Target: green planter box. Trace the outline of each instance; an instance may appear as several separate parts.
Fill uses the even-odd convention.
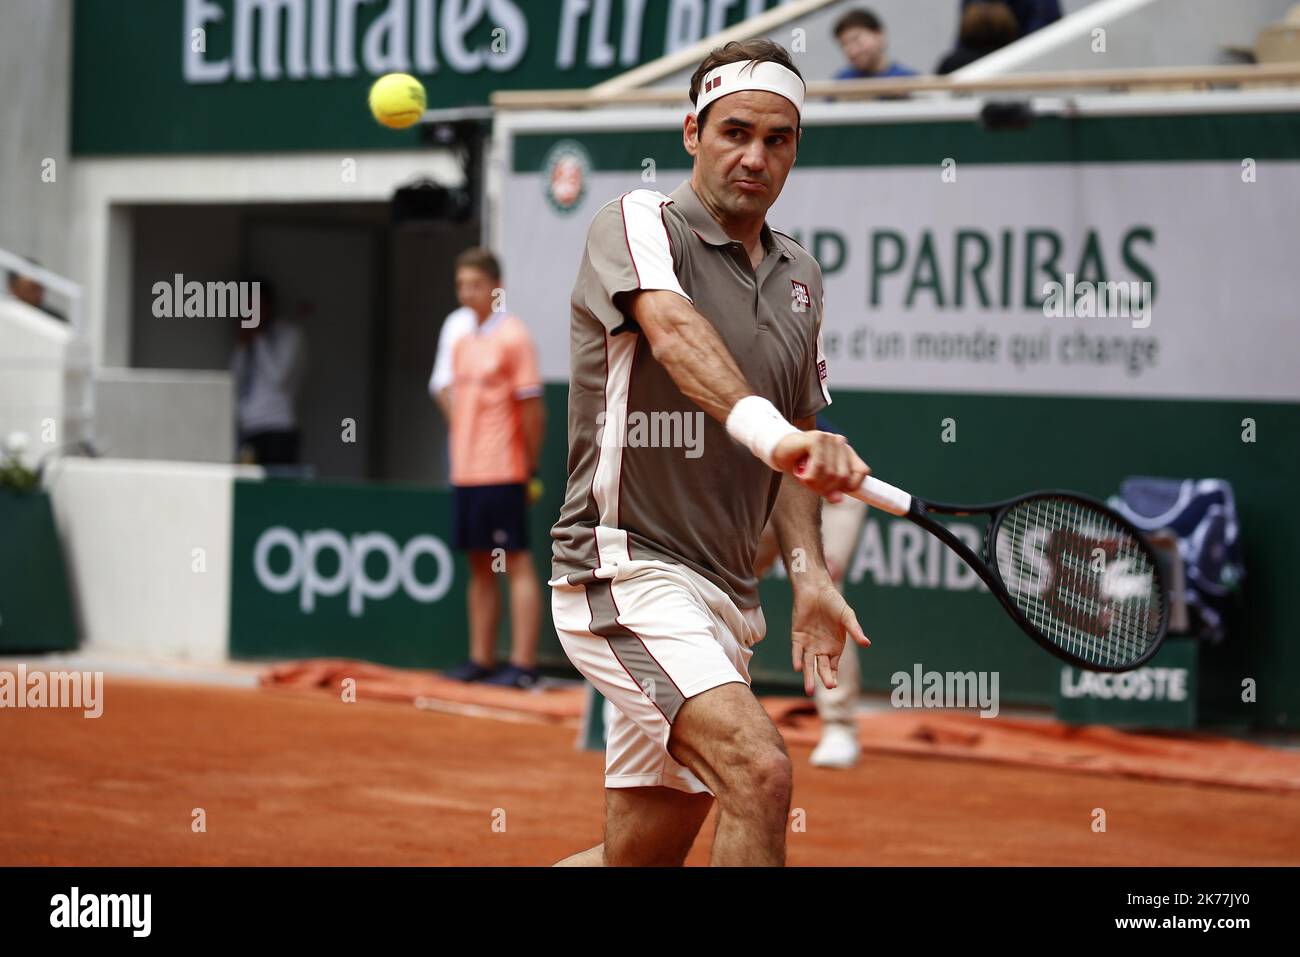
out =
[[[48,494],[40,490],[21,492],[0,488],[0,654],[70,650],[76,647],[77,640],[67,576]]]

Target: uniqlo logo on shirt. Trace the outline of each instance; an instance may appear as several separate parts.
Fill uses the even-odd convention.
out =
[[[798,310],[801,311],[805,310],[811,305],[811,299],[808,287],[804,284],[796,280],[791,279],[794,301]]]

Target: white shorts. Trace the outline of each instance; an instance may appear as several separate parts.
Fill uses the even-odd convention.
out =
[[[685,700],[722,684],[749,681],[748,666],[754,645],[765,636],[766,626],[760,606],[743,612],[713,583],[686,567],[655,560],[636,560],[618,564],[614,577],[574,586],[562,578],[551,581],[553,620],[562,645],[572,663],[615,707],[614,719],[606,726],[606,788],[664,786],[690,793],[711,793],[703,782],[669,755],[667,745],[673,721]]]

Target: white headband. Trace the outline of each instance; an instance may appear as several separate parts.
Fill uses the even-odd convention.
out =
[[[749,90],[771,92],[783,96],[795,106],[797,112],[801,115],[806,91],[804,83],[794,72],[776,62],[747,60],[724,64],[708,72],[702,80],[695,107],[696,115],[702,113],[706,107],[714,101],[729,94]]]

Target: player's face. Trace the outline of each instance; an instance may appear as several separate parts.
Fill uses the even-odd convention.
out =
[[[457,297],[460,305],[472,309],[481,316],[491,313],[493,305],[494,282],[488,274],[481,269],[470,267],[462,267],[456,271],[455,281]]]
[[[763,91],[742,91],[719,99],[709,108],[706,125],[701,131],[693,115],[688,116],[685,130],[687,151],[696,158],[699,185],[707,195],[707,204],[727,217],[742,220],[763,216],[779,196],[797,155],[798,115],[793,104],[783,96]]]

